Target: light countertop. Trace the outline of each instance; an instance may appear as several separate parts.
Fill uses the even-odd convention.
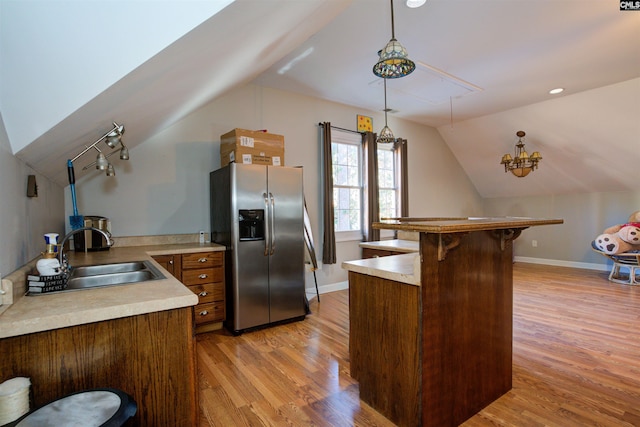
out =
[[[198,297],[151,258],[156,255],[192,253],[211,251],[224,251],[226,247],[212,243],[203,244],[193,243],[118,247],[116,238],[116,245],[106,251],[88,252],[67,252],[71,266],[145,260],[150,260],[164,275],[165,279],[121,285],[32,296],[18,296],[10,306],[2,306],[3,310],[0,314],[0,338],[10,337],[71,326],[191,306],[198,304]],[[34,265],[28,265],[4,278],[15,281],[12,286],[24,289],[26,274]]]
[[[348,261],[342,263],[342,268],[354,272],[417,286],[421,284],[420,255],[417,253],[406,253],[408,254],[394,255],[367,259]]]
[[[406,240],[400,239],[395,239],[391,240],[387,240],[368,242],[362,242],[358,245],[363,248],[392,251],[402,253],[402,252],[407,253],[419,252],[419,241]]]
[[[562,219],[555,219],[519,217],[470,217],[466,218],[403,218],[373,223],[372,227],[376,229],[391,229],[415,232],[422,232],[443,234],[444,233],[459,233],[488,230],[509,229],[522,229],[534,226],[560,224],[564,223]]]

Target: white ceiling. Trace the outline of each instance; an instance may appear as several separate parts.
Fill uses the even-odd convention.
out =
[[[403,0],[394,0],[395,34],[418,67],[410,76],[387,81],[389,118],[398,117],[436,127],[483,197],[636,190],[640,174],[640,80],[634,80],[625,85],[599,88],[640,78],[640,12],[621,12],[617,2],[596,0],[430,0],[418,10],[406,7]],[[390,2],[386,0],[354,0],[343,13],[256,79],[257,83],[382,112],[384,105],[382,80],[373,75],[372,68],[377,59],[377,53],[391,38]],[[504,153],[513,153],[518,129],[526,132],[525,144],[529,152],[540,151],[544,157],[539,170],[522,180],[506,174],[499,162]],[[553,96],[547,92],[556,87],[566,88],[562,94]]]
[[[450,122],[450,97],[453,97],[453,120],[458,121],[494,113],[549,99],[548,90],[560,86],[566,89],[563,96],[635,78],[640,76],[640,13],[620,12],[616,2],[597,0],[428,0],[424,6],[414,9],[406,7],[403,0],[394,0],[395,34],[417,65],[416,71],[407,77],[387,81],[388,103],[398,117],[437,127]],[[374,110],[383,110],[382,81],[371,72],[378,53],[391,38],[390,0],[353,0],[350,6],[335,19],[255,79],[262,84]]]
[[[640,12],[618,11],[618,2],[597,0],[430,0],[420,9],[408,9],[401,0],[395,0],[395,34],[419,68],[408,77],[387,81],[391,123],[397,117],[436,127],[483,197],[635,189],[628,176],[638,178],[640,130]],[[126,142],[132,147],[230,89],[250,82],[347,104],[366,110],[383,110],[382,82],[370,72],[380,50],[391,37],[390,3],[386,0],[238,0],[109,86],[95,88],[95,96],[40,134],[16,154],[42,173],[64,186],[66,182],[65,160],[109,127],[104,117],[135,117],[135,126],[127,126]],[[543,152],[540,170],[521,180],[504,174],[499,163],[502,154],[512,151],[518,129],[527,131],[527,150]],[[2,116],[11,139],[10,104],[2,101]],[[566,92],[551,98],[547,90],[561,85]],[[136,37],[128,38],[126,49],[138,48]],[[8,18],[3,5],[10,0],[0,0],[3,21]],[[90,30],[75,37],[94,37]],[[46,40],[47,28],[43,28],[38,36]],[[0,67],[11,66],[1,57]],[[72,94],[74,86],[64,87]],[[218,66],[222,57],[226,67]]]

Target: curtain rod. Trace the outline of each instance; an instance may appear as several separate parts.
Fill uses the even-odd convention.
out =
[[[334,129],[336,129],[348,132],[355,133],[362,135],[364,132],[357,131],[343,128],[331,125],[330,127]],[[323,126],[323,123],[318,123],[318,126]]]

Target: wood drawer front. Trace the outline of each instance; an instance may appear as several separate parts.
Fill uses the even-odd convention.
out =
[[[182,270],[194,269],[198,269],[208,267],[213,267],[222,266],[223,252],[209,252],[205,253],[182,254]]]
[[[195,285],[218,282],[223,282],[223,270],[220,268],[201,268],[203,269],[187,270],[183,270],[182,275],[182,283],[188,286]]]
[[[195,285],[189,286],[189,289],[199,297],[199,304],[215,302],[216,301],[224,301],[224,283],[211,283],[209,284]]]
[[[224,302],[213,302],[215,303],[201,304],[194,307],[195,315],[195,321],[196,325],[204,323],[220,321],[224,321]]]

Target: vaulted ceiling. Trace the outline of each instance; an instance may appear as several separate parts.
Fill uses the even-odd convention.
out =
[[[0,0],[0,110],[13,150],[24,161],[62,185],[66,185],[65,161],[110,127],[105,118],[136,117],[135,126],[127,127],[127,144],[132,147],[234,87],[250,82],[351,105],[368,111],[383,109],[382,81],[370,72],[379,51],[392,36],[389,0],[232,0],[201,2],[81,2]],[[640,12],[620,11],[617,2],[556,0],[430,0],[419,9],[408,9],[402,0],[395,0],[395,35],[418,65],[414,74],[388,81],[389,125],[398,117],[436,127],[483,197],[599,191],[622,191],[636,188],[640,153]],[[541,169],[521,180],[504,174],[499,163],[502,154],[513,151],[517,130],[525,130],[527,149],[542,151]],[[563,94],[552,96],[547,92],[554,87],[565,87]]]

